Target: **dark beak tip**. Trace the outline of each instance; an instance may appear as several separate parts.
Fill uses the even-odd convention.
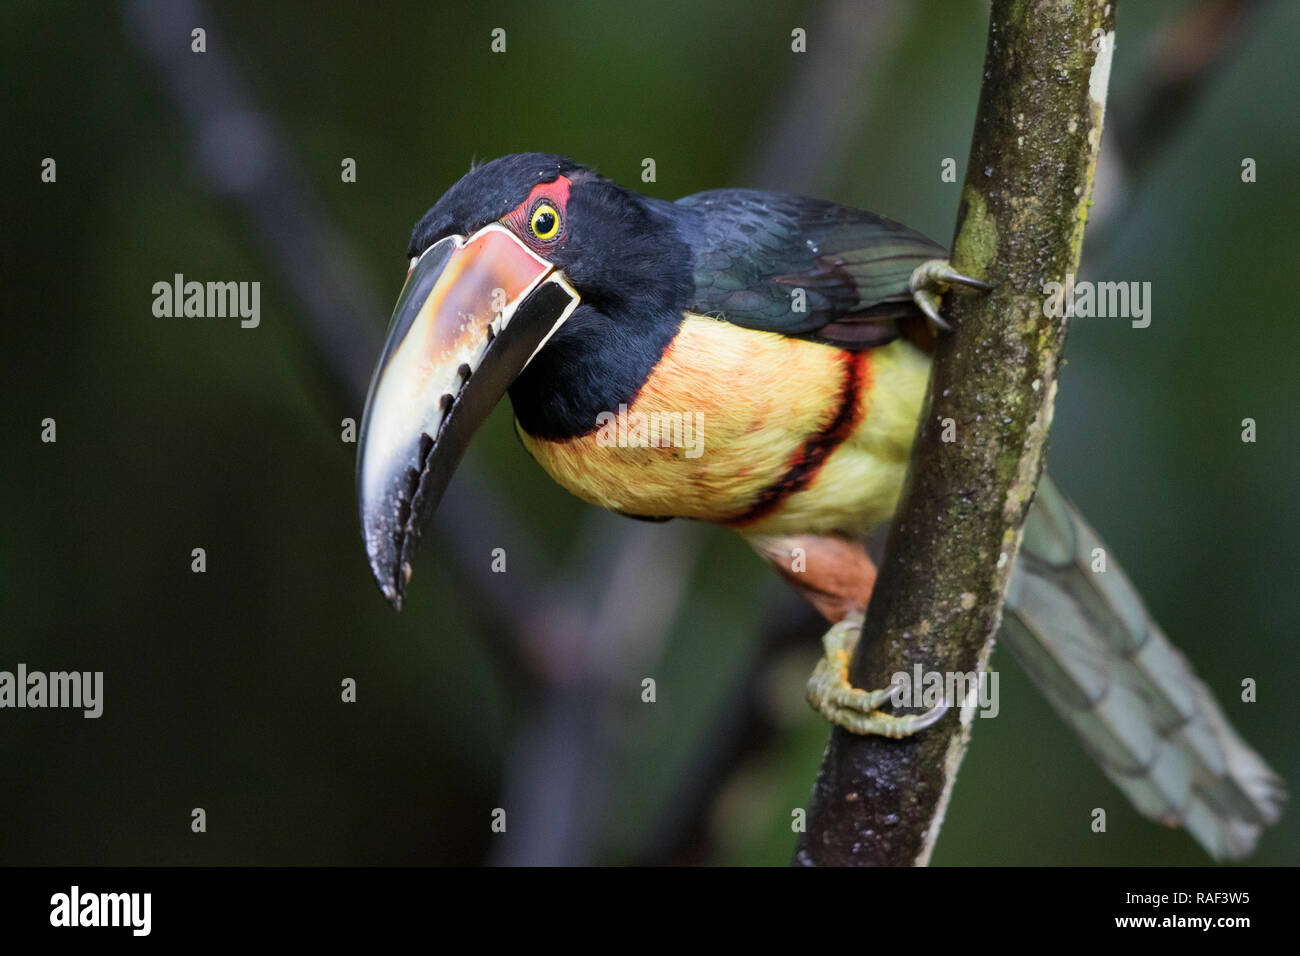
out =
[[[362,537],[374,581],[390,605],[400,612],[420,534],[427,527],[473,435],[507,393],[513,381],[579,302],[578,294],[561,276],[550,278],[553,267],[497,223],[470,237],[449,236],[428,249],[411,271],[393,313],[382,354],[370,382],[358,449],[357,482]],[[510,318],[501,311],[496,333],[482,308],[492,285],[515,289]],[[401,350],[409,338],[413,349],[433,350],[428,354]],[[500,288],[490,290],[493,306]]]

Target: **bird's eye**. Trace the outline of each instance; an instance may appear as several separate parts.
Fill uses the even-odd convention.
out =
[[[560,219],[557,210],[548,203],[542,203],[537,206],[530,215],[530,228],[534,236],[540,240],[546,241],[554,238],[558,233],[560,225]]]

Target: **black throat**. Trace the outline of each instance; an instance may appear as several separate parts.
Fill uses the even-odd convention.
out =
[[[553,258],[583,299],[581,304],[508,390],[517,420],[530,437],[555,441],[595,432],[600,412],[617,412],[620,404],[631,404],[680,328],[694,286],[688,221],[677,205],[633,194],[607,181],[597,180],[574,188],[569,203],[569,221],[573,231]]]
[[[585,303],[579,306],[508,390],[518,424],[533,438],[558,441],[585,435],[598,429],[598,414],[607,411],[617,412],[620,404],[631,405],[683,322],[682,311],[658,308],[631,315],[605,313]]]

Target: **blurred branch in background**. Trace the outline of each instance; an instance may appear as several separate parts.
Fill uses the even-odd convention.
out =
[[[1156,158],[1186,126],[1212,80],[1223,67],[1265,5],[1263,0],[1202,0],[1160,35],[1143,59],[1147,65],[1137,90],[1128,98],[1116,97],[1111,111],[1112,145],[1101,154],[1094,190],[1094,206],[1090,213],[1090,226],[1104,246],[1106,230],[1124,208],[1133,183],[1141,178]]]
[[[814,195],[823,192],[845,157],[848,141],[863,121],[874,98],[873,67],[906,27],[910,11],[895,0],[823,0],[810,31],[812,41],[825,47],[816,57],[796,58],[793,80],[783,85],[786,92],[773,104],[738,182],[743,186]],[[735,772],[770,744],[776,729],[758,696],[767,671],[789,650],[803,646],[815,649],[824,621],[784,585],[762,616],[766,623],[751,652],[750,659],[718,706],[693,756],[679,776],[680,783],[642,851],[641,862],[655,864],[703,863],[708,860],[710,811]]]
[[[1113,124],[1119,154],[1131,174],[1139,175],[1186,122],[1206,87],[1225,62],[1263,6],[1262,0],[1202,0],[1169,29],[1161,34],[1153,50],[1144,58],[1148,64],[1138,95],[1117,112]]]
[[[346,399],[345,407],[359,412],[365,397],[371,365],[380,345],[376,329],[364,318],[384,314],[373,291],[365,284],[344,241],[331,224],[284,133],[269,114],[258,106],[237,66],[212,27],[213,17],[201,4],[179,0],[131,0],[125,6],[126,36],[148,56],[188,131],[191,154],[208,188],[233,206],[254,235],[263,253],[282,276],[333,390]],[[207,53],[201,56],[192,55],[189,32],[201,24],[209,33]]]
[[[372,366],[381,346],[380,330],[373,320],[388,310],[363,279],[346,240],[333,225],[317,197],[289,139],[272,115],[258,104],[237,62],[230,55],[211,13],[202,3],[165,0],[131,0],[125,7],[126,33],[153,65],[187,131],[190,151],[202,180],[233,209],[255,239],[261,253],[279,275],[316,361],[299,363],[304,367],[323,369],[334,406],[359,422]],[[476,473],[475,462],[468,458],[436,519],[438,536],[455,543],[444,552],[450,569],[467,593],[466,607],[485,623],[484,635],[503,643],[507,634],[517,643],[531,619],[518,595],[543,593],[536,553],[519,522],[494,518],[509,511]],[[510,578],[491,572],[488,562],[466,560],[482,553],[483,540],[496,541],[510,553]],[[196,24],[206,25],[207,53],[196,57],[190,50],[190,32]],[[507,668],[521,661],[516,652],[496,656]]]
[[[599,843],[592,831],[608,737],[598,726],[613,709],[636,700],[636,688],[610,682],[608,662],[632,653],[652,672],[698,555],[699,529],[680,522],[654,528],[595,514],[579,537],[572,566],[550,570],[507,499],[493,494],[471,452],[435,519],[437,536],[448,542],[439,571],[448,575],[513,691],[530,705],[503,784],[511,807],[537,803],[532,838],[498,846],[497,862],[585,862]],[[185,127],[197,171],[215,194],[227,202],[277,273],[315,359],[300,364],[321,369],[335,406],[357,419],[380,338],[378,320],[389,310],[359,269],[346,237],[333,224],[282,126],[262,107],[203,3],[128,0],[125,33],[151,61]],[[825,0],[809,28],[820,55],[795,59],[790,81],[772,105],[740,184],[809,193],[825,191],[872,102],[874,70],[905,28],[910,9],[896,0]],[[733,773],[771,740],[772,726],[756,700],[761,677],[786,649],[812,643],[818,628],[796,599],[782,592],[745,670],[734,681],[643,855],[653,861],[701,860],[710,808]],[[1117,115],[1121,145],[1135,171],[1172,136],[1260,0],[1205,0],[1180,23],[1152,61],[1150,87],[1131,116]],[[651,608],[615,604],[607,574],[580,559],[600,554],[609,567],[641,568],[664,598]],[[507,549],[511,574],[493,574],[481,556],[486,540]],[[199,23],[210,33],[205,56],[190,54],[189,31]],[[1111,208],[1099,173],[1097,220]]]
[[[860,129],[872,101],[869,75],[902,32],[907,10],[895,0],[824,0],[808,34],[821,47],[817,56],[796,57],[797,68],[785,86],[786,92],[769,108],[767,120],[758,127],[758,142],[751,161],[744,168],[739,182],[745,186],[820,195],[834,178],[847,153],[848,139]]]
[[[753,649],[752,656],[719,706],[690,762],[676,775],[678,782],[638,863],[649,865],[687,865],[706,864],[713,858],[712,811],[727,784],[744,764],[772,743],[779,729],[762,695],[764,682],[771,669],[790,651],[815,648],[817,635],[824,627],[824,620],[803,600],[788,590],[764,613],[764,627]]]
[[[698,550],[698,529],[682,521],[655,527],[636,527],[628,534],[612,534],[609,525],[627,520],[592,510],[574,546],[575,561],[560,577],[578,592],[601,595],[596,607],[553,608],[542,632],[552,644],[543,648],[540,659],[549,663],[549,687],[524,719],[508,771],[503,800],[512,815],[510,828],[494,842],[494,865],[579,865],[592,862],[601,844],[601,830],[615,815],[605,814],[611,729],[631,705],[640,706],[640,683],[623,675],[648,675],[659,657],[684,600]]]
[[[435,517],[435,534],[452,544],[442,549],[443,566],[465,596],[464,605],[496,650],[492,657],[520,697],[534,702],[507,768],[504,789],[515,816],[509,839],[498,843],[497,863],[587,863],[593,846],[589,824],[595,819],[605,741],[597,715],[637,701],[639,688],[612,682],[610,659],[643,661],[646,671],[659,655],[679,608],[698,549],[698,530],[683,524],[671,529],[641,527],[602,515],[591,520],[577,554],[602,556],[586,573],[545,574],[524,525],[512,517],[507,502],[489,492],[471,457],[464,462]],[[380,350],[379,329],[367,319],[387,313],[382,303],[362,280],[353,255],[321,205],[287,135],[256,99],[203,3],[133,0],[126,5],[126,32],[152,62],[188,132],[191,152],[208,187],[233,207],[279,275],[338,405],[359,420],[372,364]],[[510,575],[492,573],[483,542],[507,549]],[[189,32],[199,23],[207,30],[207,53],[193,56]],[[594,607],[587,595],[602,595]]]
[[[1043,461],[1066,330],[1065,321],[1042,314],[1042,285],[1077,271],[1100,138],[1115,20],[1113,1],[1088,0],[1034,7],[1012,0],[993,0],[981,94],[952,253],[953,267],[993,285],[986,295],[948,296],[947,314],[957,331],[940,339],[906,481],[850,672],[853,687],[887,687],[896,673],[979,674],[987,668],[1001,617],[1001,607]],[[923,865],[928,864],[970,735],[973,701],[949,701],[952,712],[929,729],[897,740],[834,729],[817,781],[795,862],[807,865]],[[933,422],[962,422],[960,444],[948,444]]]

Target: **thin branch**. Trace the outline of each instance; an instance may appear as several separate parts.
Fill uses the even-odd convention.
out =
[[[1084,0],[1031,4],[1018,0],[995,0],[992,6],[983,83],[952,257],[958,271],[986,279],[996,287],[990,295],[949,295],[946,306],[958,330],[938,345],[909,475],[850,675],[856,687],[882,687],[898,671],[977,672],[988,666],[1005,590],[1018,551],[1024,519],[1040,475],[1067,323],[1044,315],[1043,285],[1077,270],[1098,151],[1113,42],[1115,0]],[[974,709],[955,710],[929,730],[899,741],[834,731],[812,795],[808,824],[795,860],[805,865],[925,865],[930,857],[968,740]],[[955,423],[956,442],[943,442],[944,424]]]

